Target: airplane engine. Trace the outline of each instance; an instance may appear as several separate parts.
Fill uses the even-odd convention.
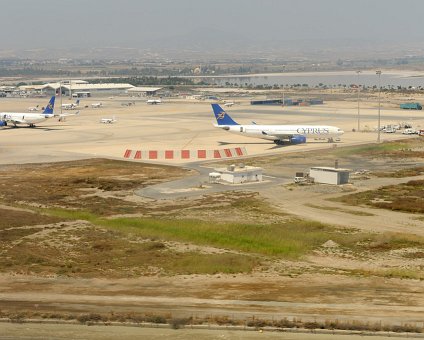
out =
[[[299,144],[306,143],[306,137],[304,136],[294,136],[290,139],[290,143],[293,144]]]

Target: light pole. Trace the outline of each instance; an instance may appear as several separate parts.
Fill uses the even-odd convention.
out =
[[[283,90],[283,94],[282,92],[283,98],[283,109],[285,106],[285,88],[284,84],[282,84]],[[285,70],[285,65],[281,66],[283,67],[283,73]]]
[[[356,71],[357,75],[357,113],[357,130],[359,133],[360,129],[360,109],[359,96],[360,94],[359,75],[362,72],[359,70]]]
[[[377,142],[380,143],[380,136],[381,130],[380,132],[381,114],[381,72],[382,74],[381,70],[377,70],[376,73],[378,76],[378,87],[379,91],[378,100],[378,133]]]
[[[59,87],[60,103],[60,113],[62,116],[62,80],[61,79],[59,83]]]

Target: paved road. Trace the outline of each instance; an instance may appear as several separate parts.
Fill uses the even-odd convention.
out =
[[[198,163],[194,163],[185,167],[198,171],[198,174],[185,178],[146,187],[135,191],[136,196],[137,195],[154,199],[175,199],[187,197],[195,197],[213,193],[237,190],[250,191],[258,191],[260,186],[261,189],[272,187],[280,184],[292,182],[290,178],[280,178],[272,176],[264,176],[264,181],[247,184],[214,184],[208,183],[209,173],[213,171],[213,168],[205,167]]]

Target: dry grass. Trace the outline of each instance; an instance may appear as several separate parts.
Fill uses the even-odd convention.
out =
[[[392,172],[374,172],[372,173],[374,176],[381,177],[402,178],[405,177],[418,176],[423,174],[424,172],[424,167],[412,167],[414,168],[403,169]]]
[[[320,206],[313,204],[304,204],[307,206],[318,209],[322,210],[337,211],[354,215],[363,216],[374,216],[374,214],[363,211],[354,210],[348,209],[343,209],[338,207]]]
[[[316,249],[329,239],[338,243],[341,249],[359,254],[364,251],[381,252],[413,246],[420,248],[424,244],[424,240],[413,240],[401,235],[389,235],[379,236],[347,230],[341,230],[310,221],[295,219],[278,211],[252,193],[235,192],[217,194],[195,200],[161,203],[154,202],[138,204],[111,197],[82,196],[80,189],[114,190],[125,188],[128,177],[140,184],[150,182],[148,178],[140,179],[133,176],[150,176],[153,171],[158,181],[161,170],[151,166],[110,161],[92,160],[73,163],[63,163],[9,168],[6,176],[22,176],[23,186],[3,192],[3,201],[25,206],[24,199],[30,202],[32,211],[0,210],[3,217],[0,221],[1,253],[0,270],[27,274],[76,276],[81,277],[133,277],[143,275],[152,275],[236,273],[247,273],[260,267],[262,261],[279,258],[298,259]],[[188,243],[203,247],[215,247],[221,249],[220,253],[208,254],[186,251],[178,251],[168,246],[167,242]],[[145,216],[111,216],[112,212],[130,214],[142,211]],[[59,191],[53,198],[48,195],[61,187],[68,196],[60,198]],[[94,173],[102,173],[103,180],[93,180]],[[34,186],[33,172],[38,176]],[[51,208],[34,208],[34,206],[46,206]],[[8,178],[0,183],[13,182]],[[418,189],[417,183],[411,183],[414,188]],[[63,207],[57,208],[58,201]]]
[[[403,158],[424,158],[424,142],[422,138],[416,137],[418,138],[406,140],[385,142],[380,144],[372,144],[342,148],[338,148],[334,152],[335,156],[343,157],[355,155],[357,156],[369,158],[389,158],[394,159]]]
[[[40,225],[43,225],[62,221],[64,219],[55,217],[42,215],[30,212],[10,209],[0,209],[0,243],[2,250],[9,243],[31,234],[38,230]]]
[[[300,318],[291,318],[271,319],[259,318],[254,316],[245,320],[223,315],[213,315],[200,317],[192,316],[184,318],[178,318],[174,317],[169,313],[155,314],[128,312],[117,313],[112,311],[108,313],[85,313],[75,314],[55,312],[43,312],[31,310],[23,310],[19,312],[5,310],[0,312],[0,318],[8,318],[11,322],[18,323],[24,323],[28,319],[52,319],[68,321],[75,320],[82,324],[89,325],[108,325],[112,322],[118,322],[128,325],[138,325],[142,323],[168,324],[170,328],[176,329],[183,328],[189,325],[245,326],[257,329],[270,328],[275,331],[291,328],[310,330],[318,329],[341,330],[360,331],[381,332],[404,333],[423,333],[424,330],[421,324],[411,323],[404,323],[387,325],[379,321],[375,322],[356,320],[346,320],[330,319],[323,321],[304,321]]]
[[[340,202],[352,205],[358,205],[365,204],[380,208],[413,213],[424,213],[424,180],[415,180],[402,184],[382,187],[376,190],[369,191],[343,196],[336,199]]]
[[[114,214],[135,213],[139,211],[135,203],[125,201],[118,197],[106,197],[94,194],[98,191],[111,194],[125,190],[130,193],[136,188],[164,181],[181,177],[188,174],[188,171],[179,168],[130,162],[99,159],[90,159],[81,161],[15,166],[5,166],[0,169],[0,181],[1,199],[8,204],[14,204],[24,202],[49,206],[53,205],[79,209],[85,208],[99,214]],[[95,195],[86,195],[91,192]],[[19,177],[19,181],[13,180]]]
[[[0,270],[28,274],[35,273],[42,276],[52,274],[68,276],[87,277],[136,277],[141,275],[176,274],[205,274],[249,272],[260,263],[254,258],[246,255],[226,253],[218,254],[202,254],[190,252],[177,252],[169,249],[165,243],[137,237],[118,232],[110,231],[88,225],[78,225],[56,224],[47,228],[27,229],[25,234],[19,238],[15,234],[15,242],[2,241],[3,247]]]

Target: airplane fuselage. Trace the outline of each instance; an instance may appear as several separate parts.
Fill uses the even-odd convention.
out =
[[[271,140],[278,145],[285,144],[287,140],[291,144],[295,144],[306,143],[306,138],[325,139],[331,142],[345,132],[341,129],[335,126],[317,125],[259,125],[255,123],[250,125],[245,125],[239,124],[230,117],[226,111],[221,108],[219,104],[212,104],[212,108],[217,122],[215,126],[236,134],[268,140]]]
[[[260,138],[274,141],[288,139],[294,136],[304,136],[308,138],[320,138],[331,139],[339,137],[344,133],[340,128],[332,126],[304,125],[259,125],[254,124],[250,125],[214,125],[232,133],[250,137]]]
[[[11,122],[15,125],[20,124],[26,124],[32,126],[38,123],[43,122],[54,115],[50,114],[36,113],[30,113],[2,112],[1,115],[1,120],[3,120]]]
[[[0,119],[4,124],[11,123],[15,126],[18,124],[26,124],[32,127],[34,127],[36,123],[42,122],[54,116],[54,110],[55,96],[52,96],[48,104],[42,113],[38,113],[6,112],[0,112]]]

